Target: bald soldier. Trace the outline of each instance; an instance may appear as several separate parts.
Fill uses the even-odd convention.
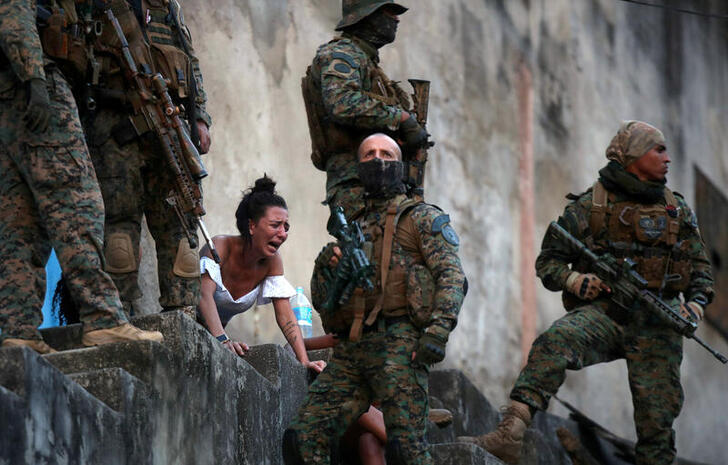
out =
[[[449,216],[434,206],[406,197],[403,181],[404,168],[400,149],[394,140],[384,134],[375,134],[365,139],[358,150],[357,174],[363,185],[365,208],[353,218],[363,231],[365,242],[362,247],[375,269],[371,281],[376,283],[371,293],[357,287],[352,298],[328,311],[324,307],[329,286],[327,269],[340,276],[349,264],[338,254],[334,243],[329,244],[317,258],[311,284],[314,307],[319,311],[325,331],[339,336],[330,364],[311,386],[304,404],[284,436],[284,457],[287,464],[328,464],[341,436],[350,424],[366,411],[374,400],[379,401],[387,431],[386,458],[388,464],[432,464],[425,433],[428,413],[428,366],[443,360],[449,335],[455,327],[465,291],[465,278],[457,252],[460,240],[451,225]]]
[[[576,253],[547,234],[535,265],[545,288],[562,292],[567,313],[534,341],[528,360],[510,394],[511,403],[495,431],[477,438],[461,438],[479,445],[509,464],[518,464],[524,432],[536,410],[545,410],[550,400],[564,381],[566,369],[575,370],[598,363],[626,359],[637,433],[636,458],[638,465],[672,464],[676,454],[673,424],[681,409],[683,396],[680,380],[680,365],[682,358],[682,337],[646,308],[635,308],[626,313],[610,300],[610,289],[595,276]],[[609,161],[593,188],[578,196],[567,196],[571,201],[557,223],[598,255],[608,253],[620,260],[630,259],[636,263],[636,271],[647,280],[647,288],[690,319],[701,321],[705,307],[713,298],[713,277],[695,215],[682,196],[665,187],[670,160],[664,136],[658,129],[644,122],[628,121],[622,124],[605,152]]]
[[[341,206],[348,217],[364,207],[363,196],[364,189],[357,172],[356,150],[363,138],[374,132],[383,132],[402,140],[405,156],[428,144],[428,135],[407,110],[410,106],[409,97],[394,81],[390,80],[379,66],[379,49],[395,40],[399,16],[408,9],[390,0],[342,0],[342,18],[336,28],[341,34],[319,48],[302,82],[302,87],[313,147],[312,160],[316,168],[326,172],[326,203]]]

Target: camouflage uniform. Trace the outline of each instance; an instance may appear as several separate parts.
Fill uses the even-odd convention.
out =
[[[0,326],[3,338],[41,339],[36,328],[42,323],[41,309],[45,291],[45,265],[52,247],[56,252],[86,331],[115,327],[126,322],[117,292],[111,279],[103,270],[102,248],[104,219],[102,198],[84,140],[75,104],[69,88],[62,75],[50,60],[44,58],[36,27],[36,2],[29,0],[8,0],[0,3],[0,210],[0,254],[3,258],[0,268]],[[46,80],[52,112],[49,129],[43,134],[33,134],[24,127],[22,120],[28,97],[24,83],[33,78]]]
[[[351,317],[332,321],[328,315],[322,315],[328,330],[339,334],[341,339],[328,366],[312,385],[305,403],[290,426],[297,435],[300,457],[306,463],[330,463],[330,454],[349,425],[368,409],[373,399],[380,402],[388,434],[387,454],[392,463],[432,464],[425,437],[428,408],[428,367],[412,362],[411,356],[425,327],[439,325],[450,331],[455,326],[463,298],[464,276],[457,253],[458,238],[448,223],[450,218],[434,206],[405,200],[404,195],[388,200],[369,201],[366,211],[357,219],[371,248],[372,262],[377,267],[377,276],[381,275],[382,238],[388,206],[411,204],[400,216],[392,245],[391,261],[381,313],[371,326],[365,326],[359,340],[348,337],[353,318],[347,308],[361,298],[365,319],[371,313],[381,295],[381,280],[376,282],[374,294],[355,295],[348,304],[336,310],[336,315],[347,314]],[[315,302],[325,298],[320,270],[321,261],[312,278],[312,292]],[[428,306],[427,317],[423,319],[423,305]],[[425,269],[429,277],[422,276]]]
[[[348,218],[363,207],[363,189],[357,175],[356,151],[362,139],[374,132],[382,132],[392,134],[399,128],[402,112],[410,107],[409,97],[398,85],[387,77],[379,66],[378,50],[366,41],[345,33],[319,48],[305,79],[311,79],[311,97],[324,113],[319,119],[326,142],[318,153],[315,146],[312,159],[316,167],[327,172],[326,199],[329,204],[342,206]],[[309,126],[312,117],[309,113]]]
[[[564,300],[569,313],[558,320],[534,342],[528,360],[511,393],[511,399],[527,404],[536,409],[546,409],[549,401],[564,381],[566,369],[575,370],[598,363],[625,358],[635,412],[634,416],[638,438],[636,450],[638,464],[671,464],[676,454],[673,422],[680,412],[683,396],[680,380],[680,365],[682,358],[682,337],[667,327],[655,316],[638,308],[628,315],[621,313],[603,295],[590,303],[564,291]],[[663,291],[663,300],[674,305],[679,305],[679,292],[683,293],[686,300],[709,302],[713,296],[711,271],[694,214],[681,196],[666,191],[663,199],[653,204],[641,203],[623,192],[610,190],[601,228],[594,226],[593,190],[589,190],[569,204],[558,221],[560,225],[598,254],[608,252],[620,258],[633,258],[637,263],[637,270],[650,281],[649,288],[657,293],[660,285],[659,277],[667,273],[681,272],[685,282],[667,285]],[[571,252],[547,235],[535,267],[545,287],[554,291],[562,290],[570,273],[569,262],[579,273],[588,271]],[[676,219],[676,245],[667,245],[670,228],[658,218]],[[669,196],[677,203],[677,214],[670,214]],[[638,216],[629,216],[636,209]]]
[[[200,284],[198,251],[190,249],[182,226],[174,211],[165,201],[174,186],[175,180],[165,162],[165,154],[155,136],[151,132],[137,137],[127,121],[131,110],[119,102],[98,97],[98,110],[81,116],[106,208],[105,249],[107,268],[120,292],[125,309],[129,313],[132,301],[141,297],[138,281],[141,223],[144,215],[156,247],[161,306],[167,308],[198,305]],[[191,90],[186,80],[192,74],[197,86],[197,117],[210,127],[211,121],[205,110],[206,97],[197,58],[184,52],[174,22],[168,18],[172,13],[171,7],[161,0],[143,0],[140,10],[146,12],[148,22],[144,28],[153,59],[155,69],[170,81],[170,94],[176,102],[182,102]],[[99,85],[104,91],[126,89],[126,84],[114,68],[121,65],[114,59],[104,60]],[[191,39],[180,12],[179,19],[189,43]],[[110,45],[115,43],[114,36],[101,36],[100,43],[108,38]]]

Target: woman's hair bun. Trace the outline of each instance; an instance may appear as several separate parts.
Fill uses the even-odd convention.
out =
[[[263,192],[274,193],[275,191],[276,182],[271,179],[272,178],[267,177],[267,174],[264,174],[264,176],[256,180],[254,186],[251,190],[251,193],[258,193]]]

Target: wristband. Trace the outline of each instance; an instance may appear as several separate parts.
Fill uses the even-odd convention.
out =
[[[222,334],[216,337],[216,338],[219,342],[223,344],[231,340],[229,338],[225,333]]]

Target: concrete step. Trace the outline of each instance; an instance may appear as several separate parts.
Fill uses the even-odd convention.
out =
[[[173,376],[170,371],[175,369],[175,363],[171,351],[159,343],[148,341],[136,341],[107,344],[95,347],[68,350],[42,356],[46,360],[65,374],[74,374],[110,368],[122,368],[139,379],[151,386],[155,386],[159,378]]]
[[[152,462],[154,455],[154,443],[150,439],[156,437],[157,429],[161,422],[159,417],[163,417],[163,401],[158,392],[134,376],[120,368],[107,368],[82,373],[70,374],[70,378],[110,407],[122,415],[122,436],[124,443],[134,447],[127,447],[128,464],[144,464]]]
[[[31,349],[24,347],[0,349],[0,385],[4,386],[2,398],[3,437],[7,434],[9,443],[0,450],[0,463],[56,464],[59,457],[64,458],[64,463],[87,463],[126,464],[126,457],[121,432],[122,417],[67,377]],[[12,457],[24,457],[19,462]]]
[[[498,421],[498,412],[468,378],[460,370],[437,370],[431,372],[429,378],[430,396],[439,400],[441,407],[450,410],[453,414],[454,419],[452,427],[455,436],[484,434],[496,428]]]
[[[449,444],[436,444],[431,447],[431,453],[434,463],[440,465],[504,465],[501,461],[484,450],[472,444],[460,443],[451,443]]]
[[[121,413],[129,412],[142,399],[158,398],[157,394],[145,383],[121,368],[106,368],[98,370],[69,374],[70,378],[98,399],[114,410]]]
[[[28,444],[28,435],[26,434],[24,422],[20,420],[25,418],[26,404],[24,399],[12,391],[0,385],[0,425],[2,425],[2,434],[0,434],[0,463],[5,464],[20,464],[24,463],[24,458]]]

